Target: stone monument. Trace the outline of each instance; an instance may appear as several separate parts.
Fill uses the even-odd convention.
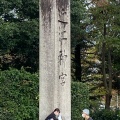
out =
[[[71,53],[70,48],[70,0],[41,0],[40,3],[40,40],[39,44],[40,52],[39,51],[40,61],[40,88],[39,95],[40,93],[39,116],[39,120],[44,120],[47,116],[49,114],[56,108],[59,108],[61,112],[63,120],[71,120],[71,62],[70,57]]]

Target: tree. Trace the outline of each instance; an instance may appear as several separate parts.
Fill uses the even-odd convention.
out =
[[[120,47],[119,40],[119,18],[118,20],[119,13],[118,8],[119,10],[119,2],[114,0],[115,1],[111,0],[109,2],[105,0],[99,1],[94,0],[91,2],[95,2],[94,7],[92,7],[89,9],[91,14],[90,13],[91,19],[91,24],[94,26],[92,31],[90,35],[92,36],[93,40],[97,40],[96,41],[99,45],[99,53],[101,52],[101,54],[99,54],[101,56],[102,66],[102,78],[106,92],[106,98],[105,105],[106,109],[109,109],[110,107],[110,103],[112,96],[111,92],[112,90],[112,82],[113,80],[112,75],[114,74],[113,71],[114,62],[114,58],[112,58],[113,54],[112,51],[114,51],[119,45]]]
[[[72,53],[72,75],[73,79],[75,79],[77,81],[81,81],[82,72],[81,61],[81,51],[85,46],[84,42],[83,41],[85,38],[85,26],[86,22],[84,21],[86,17],[85,10],[85,1],[83,0],[72,0],[71,3],[71,43],[72,47],[71,45]]]
[[[35,0],[30,0],[32,1],[26,0],[28,1],[18,0],[5,0],[7,1],[1,0],[0,3],[0,17],[1,15],[0,23],[1,21],[0,28],[0,47],[1,61],[0,66],[2,70],[7,69],[10,67],[15,67],[19,69],[23,66],[29,71],[34,72],[38,70],[38,59],[39,53],[38,55],[39,47],[39,28],[38,24],[39,12],[39,1]]]

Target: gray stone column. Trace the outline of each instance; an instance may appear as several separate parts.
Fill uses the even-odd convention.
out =
[[[71,69],[70,54],[71,56],[70,47],[70,0],[41,0],[40,7],[40,47],[39,45],[40,51],[40,75],[40,89],[39,94],[40,92],[39,116],[39,120],[44,120],[46,116],[52,112],[55,108],[60,108],[63,119],[64,120],[71,120]]]

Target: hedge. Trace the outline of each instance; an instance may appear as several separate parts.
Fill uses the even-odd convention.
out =
[[[38,90],[39,86],[38,82],[38,75],[36,74],[32,74],[27,72],[23,69],[19,70],[10,68],[9,70],[1,71],[0,72],[0,119],[3,120],[38,120],[38,110],[39,112],[38,105],[39,101],[38,100]]]
[[[81,117],[82,111],[83,109],[88,108],[89,110],[89,90],[87,85],[83,83],[79,82],[72,82],[71,90],[72,88],[71,94],[72,94],[71,98],[72,100],[71,105],[72,109],[71,107],[72,111],[71,120],[78,120],[82,119],[82,115]]]
[[[94,113],[92,115],[93,120],[120,120],[120,110],[104,110],[106,109],[102,110],[94,111]]]

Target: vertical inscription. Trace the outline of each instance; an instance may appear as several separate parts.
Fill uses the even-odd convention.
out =
[[[59,77],[60,83],[63,87],[65,85],[66,81],[67,74],[65,70],[66,62],[68,56],[66,52],[67,50],[66,51],[66,46],[65,46],[67,42],[67,29],[66,31],[68,23],[66,17],[67,19],[67,16],[66,9],[62,8],[59,8],[58,12],[59,10],[59,17],[58,21],[59,29],[59,40],[58,38],[59,42],[59,53],[58,57],[59,71]]]

